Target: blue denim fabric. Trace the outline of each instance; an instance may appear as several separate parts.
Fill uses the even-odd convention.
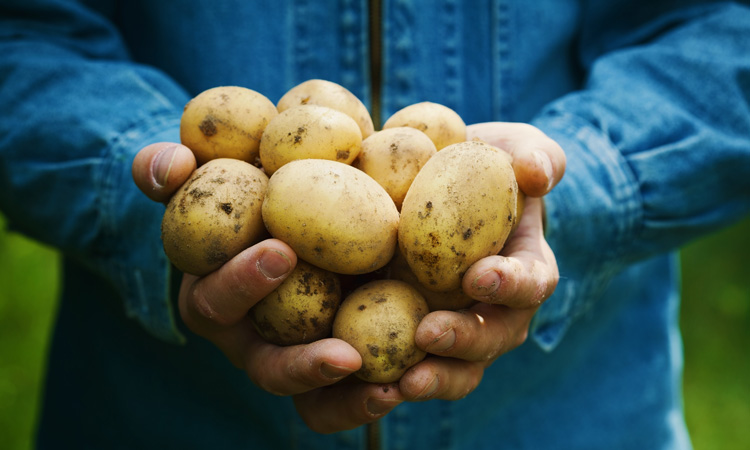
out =
[[[480,448],[665,449],[690,447],[681,412],[677,274],[674,251],[688,241],[731,222],[750,211],[750,8],[738,3],[653,0],[643,1],[400,0],[383,2],[382,118],[413,102],[428,100],[454,107],[468,123],[494,120],[531,122],[559,142],[569,156],[565,179],[546,199],[547,237],[559,261],[561,280],[557,290],[536,315],[528,342],[491,365],[478,389],[462,401],[403,404],[381,421],[384,448]],[[172,273],[160,247],[159,226],[163,207],[147,200],[131,183],[130,168],[135,151],[148,143],[177,140],[181,109],[192,95],[219,84],[252,87],[275,101],[290,87],[312,77],[340,82],[371,105],[367,1],[353,0],[240,2],[228,1],[3,0],[0,5],[0,208],[15,229],[61,249],[65,256],[64,293],[51,356],[39,446],[45,448],[363,448],[364,430],[317,436],[298,419],[290,400],[261,392],[207,343],[184,330],[174,317]]]

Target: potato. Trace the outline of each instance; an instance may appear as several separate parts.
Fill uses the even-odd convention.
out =
[[[398,248],[396,254],[391,262],[386,266],[388,270],[388,278],[399,280],[406,282],[412,286],[423,296],[426,301],[430,311],[447,310],[452,310],[454,311],[468,308],[477,302],[465,293],[462,288],[445,292],[436,292],[426,288],[418,279],[409,266],[405,258]]]
[[[397,381],[409,368],[422,360],[427,354],[416,346],[415,335],[419,323],[428,312],[427,304],[417,290],[405,282],[395,280],[376,280],[363,285],[344,299],[335,318],[333,328],[333,337],[344,340],[355,348],[362,356],[362,366],[354,375],[365,381],[375,383],[389,383]]]
[[[310,343],[330,336],[335,315],[341,300],[341,288],[339,279],[336,274],[316,267],[303,261],[298,261],[294,270],[276,289],[251,308],[249,314],[258,333],[267,341],[277,345],[285,346]]]
[[[465,141],[467,137],[465,123],[457,113],[448,107],[437,103],[429,102],[421,102],[403,108],[392,115],[383,126],[383,130],[398,127],[412,127],[424,132],[434,143],[438,151],[449,145]]]
[[[182,114],[180,129],[180,141],[193,151],[199,166],[215,158],[233,158],[255,164],[258,155],[261,135],[271,119],[278,115],[276,107],[268,98],[253,90],[235,86],[219,86],[202,92],[187,103]]]
[[[516,213],[515,215],[516,219],[511,229],[511,235],[515,232],[518,227],[520,223],[521,217],[525,208],[526,200],[526,196],[519,188],[517,196],[517,202]]]
[[[365,105],[352,93],[344,87],[334,82],[318,79],[310,79],[288,90],[277,103],[277,110],[281,112],[299,105],[317,105],[329,107],[342,112],[348,115],[357,122],[363,139],[371,135],[374,131],[373,121]]]
[[[350,165],[360,153],[362,145],[362,137],[356,122],[346,114],[328,107],[313,105],[303,105],[283,111],[269,123],[263,134],[260,145],[260,161],[267,174],[271,175],[282,166],[291,161],[301,159],[324,159],[338,161]]]
[[[484,257],[499,253],[516,221],[518,189],[509,155],[500,149],[478,141],[468,141],[449,146],[439,152],[428,161],[414,180],[403,203],[398,234],[400,248],[413,272],[424,286],[431,290],[443,292],[459,289],[463,275],[473,263]]]
[[[353,165],[369,175],[386,189],[399,210],[408,189],[414,178],[422,167],[437,151],[433,142],[422,132],[416,129],[408,127],[397,127],[380,131],[375,133],[363,141],[362,150]]]
[[[183,272],[201,276],[214,271],[231,258],[258,241],[265,235],[261,212],[262,203],[269,179],[260,169],[244,161],[223,158],[211,160],[197,169],[169,201],[162,220],[162,239],[165,253],[175,266]]]
[[[337,273],[354,275],[374,271],[386,265],[393,255],[396,247],[399,214],[393,202],[383,188],[369,176],[355,168],[335,161],[310,159],[293,161],[285,165],[270,177],[267,191],[262,208],[263,221],[271,235],[289,244],[300,258],[316,266]]]

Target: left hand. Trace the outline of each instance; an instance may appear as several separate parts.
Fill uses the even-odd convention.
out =
[[[429,353],[426,359],[409,369],[397,384],[381,385],[366,383],[350,377],[341,382],[293,396],[295,406],[310,428],[323,434],[356,427],[380,418],[403,401],[419,401],[433,399],[455,400],[463,398],[478,386],[484,371],[496,358],[523,343],[526,338],[530,321],[542,302],[552,294],[557,282],[558,274],[554,256],[544,240],[542,232],[542,201],[538,198],[528,198],[526,208],[519,226],[500,254],[482,259],[472,266],[463,279],[464,290],[481,302],[463,312],[436,311],[427,315],[419,325],[416,336],[417,345]]]
[[[527,337],[529,325],[536,311],[555,289],[559,277],[555,258],[543,235],[543,205],[540,197],[549,192],[562,178],[565,168],[565,156],[561,147],[532,125],[509,123],[485,123],[469,126],[468,139],[477,138],[508,151],[514,158],[513,166],[520,189],[528,196],[525,211],[518,228],[508,241],[500,254],[482,259],[472,266],[463,279],[463,289],[480,302],[463,312],[436,311],[427,315],[419,325],[416,336],[416,343],[430,354],[407,372],[396,385],[376,385],[349,378],[339,383],[295,395],[294,400],[297,410],[313,430],[324,433],[355,427],[382,417],[400,402],[436,399],[456,400],[464,397],[478,386],[484,371],[495,359],[523,343]]]
[[[483,123],[469,127],[469,138],[477,137],[488,143],[507,150],[514,158],[513,166],[519,186],[527,196],[525,209],[518,228],[506,243],[500,254],[485,258],[475,263],[463,277],[463,290],[480,302],[465,311],[436,311],[427,315],[419,325],[416,336],[418,346],[429,353],[426,359],[409,370],[399,382],[400,392],[408,402],[437,398],[451,400],[463,398],[478,386],[484,371],[494,360],[525,342],[533,316],[544,301],[554,292],[559,276],[555,257],[544,238],[543,221],[543,201],[539,197],[549,192],[562,178],[565,168],[565,156],[561,148],[537,128],[527,124],[505,123]]]
[[[463,279],[463,290],[479,302],[465,311],[434,311],[424,318],[417,329],[416,340],[418,346],[429,353],[425,360],[411,368],[401,379],[399,385],[401,393],[408,402],[437,398],[451,400],[463,398],[478,386],[484,371],[494,360],[525,342],[532,318],[543,302],[554,292],[558,279],[558,271],[554,256],[542,235],[542,201],[538,198],[529,198],[520,224],[499,255],[487,257],[473,264]]]

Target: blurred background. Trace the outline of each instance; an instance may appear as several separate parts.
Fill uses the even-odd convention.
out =
[[[695,449],[750,449],[750,363],[750,276],[750,217],[728,229],[690,244],[683,252],[683,303],[681,315],[685,350],[684,396],[687,420]],[[41,398],[45,357],[56,307],[56,298],[59,287],[59,259],[55,251],[7,230],[4,219],[0,215],[0,439],[2,448],[8,450],[26,450],[31,448],[35,421]]]

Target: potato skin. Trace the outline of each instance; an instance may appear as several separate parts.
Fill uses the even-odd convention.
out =
[[[279,112],[301,105],[316,105],[329,107],[342,112],[354,119],[361,131],[362,139],[366,138],[374,132],[374,125],[369,112],[364,104],[350,91],[337,83],[320,79],[310,79],[295,86],[285,93],[277,103],[277,108]]]
[[[437,103],[429,102],[420,102],[405,107],[393,114],[383,125],[383,130],[398,127],[412,127],[424,132],[434,143],[438,151],[449,145],[465,141],[467,138],[465,122],[457,113],[448,107]]]
[[[478,302],[465,293],[462,288],[445,292],[437,292],[426,288],[418,279],[409,266],[400,249],[397,249],[396,254],[392,260],[387,266],[389,278],[399,280],[406,282],[415,288],[424,297],[430,311],[447,310],[455,311],[468,308]]]
[[[479,141],[469,141],[446,147],[431,158],[416,177],[403,203],[398,234],[400,249],[412,270],[423,285],[431,290],[443,292],[459,289],[463,275],[473,263],[484,257],[499,253],[516,221],[518,189],[509,155],[499,149]]]
[[[423,165],[438,151],[429,137],[417,129],[408,127],[396,127],[376,132],[362,142],[362,150],[353,165],[369,175],[385,188],[393,200],[399,210],[410,185]]]
[[[266,128],[261,139],[259,152],[261,164],[269,176],[285,164],[291,161],[301,159],[324,159],[338,161],[350,165],[360,153],[362,146],[361,134],[355,121],[346,114],[328,107],[313,105],[302,105],[284,111],[272,120]]]
[[[425,352],[417,347],[415,341],[416,330],[420,322],[428,312],[427,304],[417,290],[405,282],[394,280],[375,280],[361,286],[344,299],[335,318],[333,328],[333,337],[346,341],[360,353],[363,362],[361,367],[354,375],[365,381],[375,383],[389,383],[397,381],[409,368],[419,362],[426,356]]]
[[[223,158],[210,161],[197,169],[175,194],[167,205],[162,222],[162,241],[166,255],[180,271],[200,276],[205,275],[217,269],[234,256],[255,243],[265,235],[261,212],[262,204],[269,178],[257,167],[240,160]]]
[[[242,160],[251,163],[255,163],[258,155],[261,136],[266,126],[278,113],[274,104],[265,96],[253,90],[237,86],[220,86],[203,91],[185,105],[180,123],[180,138],[182,143],[192,150],[199,166],[210,160],[220,158],[230,158]]]
[[[331,272],[323,270],[303,261],[299,260],[294,270],[277,288],[250,309],[249,314],[258,333],[268,342],[282,346],[286,346],[310,343],[330,336],[335,315],[341,300],[341,286],[338,276]]]
[[[323,269],[342,274],[361,274],[371,272],[385,266],[395,253],[399,215],[397,209],[385,190],[374,180],[366,174],[353,167],[336,161],[308,159],[293,161],[285,165],[271,176],[262,209],[263,220],[271,235],[289,244],[300,258]]]

